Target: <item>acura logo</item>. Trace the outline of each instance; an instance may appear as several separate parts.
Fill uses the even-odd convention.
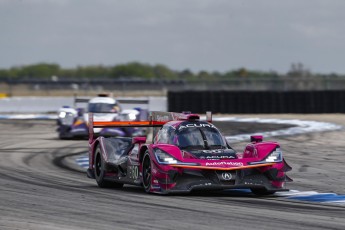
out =
[[[232,178],[232,177],[231,173],[225,172],[222,173],[222,178],[225,180],[231,180]]]

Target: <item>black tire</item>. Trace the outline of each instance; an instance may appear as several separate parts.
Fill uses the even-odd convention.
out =
[[[64,133],[59,133],[59,139],[62,140],[66,140],[71,139],[69,136]]]
[[[143,158],[142,165],[142,172],[143,186],[146,192],[148,193],[150,192],[152,176],[152,165],[149,152],[147,151],[146,151]]]
[[[254,193],[256,195],[261,196],[272,195],[276,192],[274,191],[270,191],[265,188],[251,188],[252,193]]]
[[[63,140],[72,139],[72,136],[70,132],[70,127],[65,125],[60,125],[58,129],[59,135],[59,139]]]
[[[121,188],[123,187],[123,183],[119,183],[111,181],[106,180],[104,179],[105,175],[105,162],[102,156],[101,150],[99,146],[96,149],[94,159],[94,173],[96,181],[99,187],[104,188]]]

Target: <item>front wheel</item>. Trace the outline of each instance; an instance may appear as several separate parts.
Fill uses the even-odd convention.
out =
[[[272,195],[276,192],[274,191],[270,191],[265,188],[251,188],[252,193],[254,193],[256,195],[261,196]]]
[[[99,187],[104,188],[121,188],[123,187],[123,183],[119,183],[111,181],[105,180],[105,172],[106,174],[105,167],[105,162],[102,156],[101,150],[99,146],[98,146],[95,152],[94,167],[94,173],[96,181]]]
[[[150,155],[148,151],[146,151],[143,158],[142,166],[142,170],[143,184],[145,191],[149,193],[150,192],[152,177],[152,169]]]

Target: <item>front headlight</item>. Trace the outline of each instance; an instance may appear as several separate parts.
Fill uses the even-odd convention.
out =
[[[128,114],[129,120],[132,120],[130,121],[135,120],[136,120],[136,114],[132,113],[130,113]]]
[[[74,115],[72,113],[61,111],[58,116],[60,120],[63,125],[69,125],[69,126],[73,124],[74,120]]]
[[[61,120],[62,119],[65,118],[67,113],[63,111],[61,111],[58,116]]]
[[[283,157],[282,156],[282,150],[281,152],[280,148],[276,148],[276,150],[271,153],[265,160],[267,162],[281,162]]]
[[[250,165],[262,164],[269,163],[278,163],[283,161],[283,157],[282,152],[280,149],[281,148],[276,148],[273,152],[269,154],[266,158],[261,161],[251,162],[247,163]]]
[[[158,148],[157,148],[155,149],[154,150],[154,151],[156,158],[158,162],[158,163],[163,164],[175,164],[179,162],[180,161],[178,161],[173,157],[167,153],[162,150]]]
[[[159,164],[172,165],[183,165],[192,166],[196,166],[200,165],[198,163],[186,162],[182,162],[176,159],[172,156],[164,151],[158,148],[155,148],[154,151],[155,156],[157,161]]]

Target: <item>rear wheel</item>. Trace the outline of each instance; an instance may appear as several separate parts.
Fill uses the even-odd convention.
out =
[[[142,165],[142,169],[143,185],[146,192],[150,192],[152,177],[152,169],[150,155],[148,151],[146,151],[144,155]]]
[[[275,193],[275,191],[270,191],[265,188],[251,188],[252,193],[254,193],[256,195],[263,196],[267,195],[271,195]]]
[[[70,126],[62,125],[60,125],[58,129],[59,137],[59,139],[65,140],[68,139],[72,139],[72,136],[70,132]]]
[[[94,172],[96,181],[99,187],[104,188],[121,188],[123,187],[123,183],[119,183],[107,180],[105,180],[105,172],[106,174],[105,167],[105,162],[102,156],[101,150],[99,146],[96,149],[95,153],[94,166]]]

